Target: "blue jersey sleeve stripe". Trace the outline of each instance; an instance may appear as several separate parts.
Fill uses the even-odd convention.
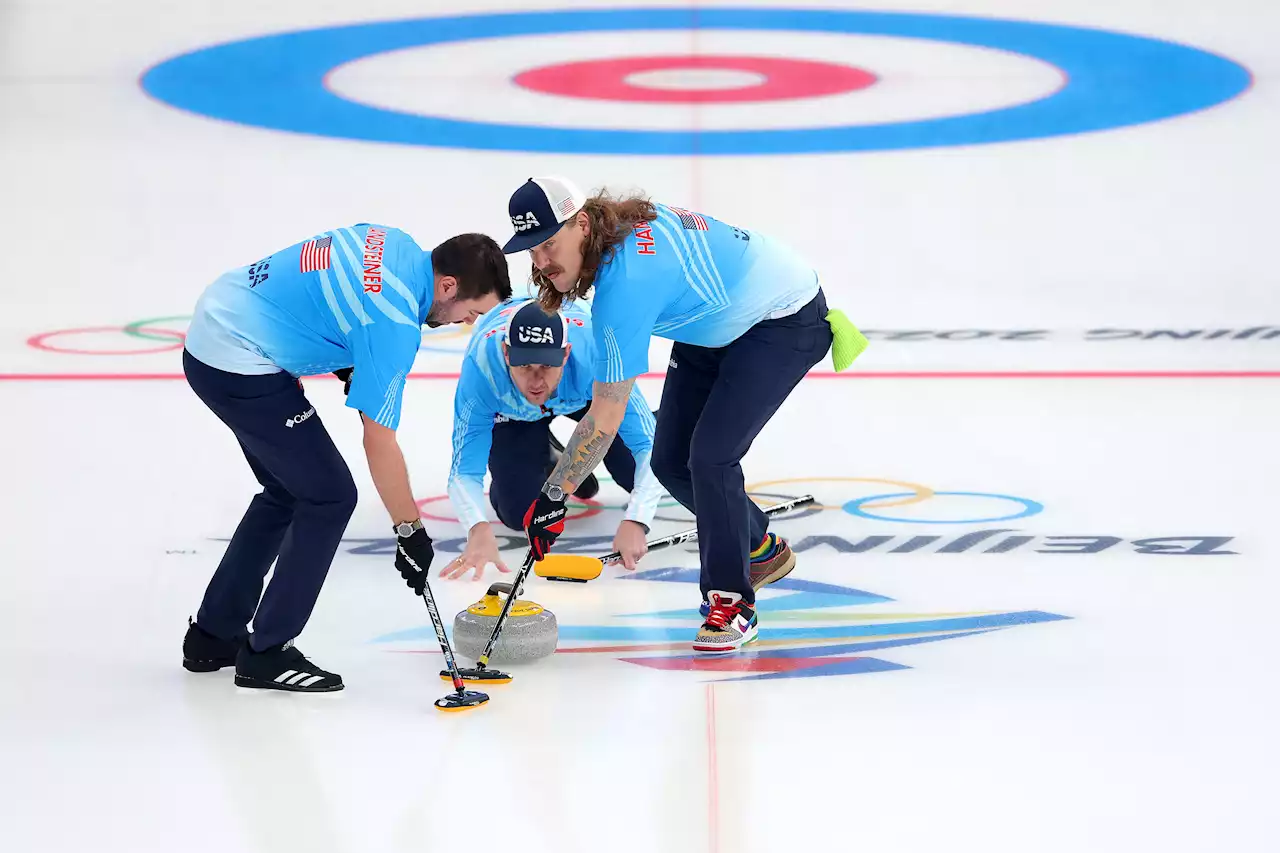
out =
[[[388,384],[386,391],[384,393],[384,398],[382,406],[374,417],[375,422],[385,426],[385,421],[389,410],[391,406],[390,398],[394,388],[394,377],[392,382]]]
[[[704,238],[705,232],[693,231],[684,228],[683,223],[669,211],[665,211],[668,224],[680,238],[681,244],[689,255],[691,265],[700,269],[707,287],[721,305],[728,305],[729,301],[725,287]]]
[[[619,364],[620,358],[616,342],[616,338],[612,329],[608,328],[603,330],[606,348],[606,366],[605,378],[607,382],[616,382],[619,369]]]
[[[721,310],[720,306],[703,304],[691,311],[655,325],[653,334],[659,336],[698,321]]]
[[[717,293],[713,281],[690,242],[687,231],[678,217],[664,207],[659,207],[659,220],[663,225],[663,232],[671,242],[682,262],[687,262],[688,267],[701,281],[705,293],[699,293],[709,301],[714,301]]]
[[[727,292],[706,238],[708,232],[704,230],[692,230],[685,228],[682,221],[670,209],[660,208],[668,223],[683,239],[682,241],[691,254],[700,264],[703,272],[713,290],[727,302]]]
[[[404,299],[412,317],[420,317],[420,305],[414,294],[397,276],[384,266],[382,272],[382,277],[385,282],[391,285],[392,289]]]
[[[611,383],[624,381],[625,368],[622,354],[613,329],[607,327],[603,329],[606,346],[608,368],[606,372],[606,380]]]
[[[704,276],[702,271],[692,262],[688,246],[666,225],[662,223],[660,215],[659,220],[653,224],[667,239],[679,262],[686,281],[695,292],[704,302],[717,307],[722,307],[728,304],[726,300],[721,300],[710,283]]]
[[[416,319],[417,313],[417,303],[410,290],[397,278],[398,292],[405,297],[411,308],[411,317],[405,314],[378,292],[370,291],[367,295],[372,303],[394,323],[419,327]],[[360,248],[360,235],[350,228],[339,228],[337,232],[342,252],[356,277],[356,282],[360,284],[361,292],[365,289],[364,283],[365,264],[361,252],[352,251],[352,245]],[[385,263],[378,274],[386,283],[390,274]],[[351,297],[359,298],[352,292]],[[346,242],[351,240],[351,246]]]
[[[689,265],[698,271],[706,289],[713,296],[707,300],[724,306],[728,304],[727,292],[719,275],[718,270],[711,258],[709,248],[703,253],[702,248],[707,246],[704,242],[701,247],[689,236],[691,232],[686,229],[677,217],[668,210],[660,208],[659,216],[676,236],[679,246],[683,248],[689,259]]]
[[[368,293],[368,295],[372,303],[386,316],[394,322],[416,328],[419,328],[419,323],[415,320],[407,316],[388,301],[385,297],[378,293]]]
[[[656,424],[651,411],[639,387],[633,384],[627,403],[626,411],[618,432],[619,437],[624,441],[627,447],[638,459],[640,454],[649,452],[653,446]]]
[[[637,417],[644,435],[652,442],[656,431],[656,421],[646,401],[640,393],[638,387],[634,387],[628,403],[629,408]]]
[[[368,325],[374,322],[368,315],[359,297],[355,292],[347,275],[348,270],[344,268],[341,258],[335,253],[334,257],[337,262],[333,264],[332,268],[346,302],[361,325]],[[335,232],[335,244],[348,259],[348,263],[353,263],[350,250],[342,240],[341,232]]]
[[[474,400],[468,400],[462,407],[455,418],[454,429],[452,439],[453,453],[451,462],[450,479],[459,476],[465,444],[464,440],[470,425],[470,417],[475,405]]]
[[[395,419],[398,409],[399,393],[404,381],[404,373],[398,373],[389,384],[386,392],[384,405],[375,420],[385,426],[390,426]]]
[[[609,333],[607,329],[602,326],[598,327],[598,334],[604,350],[598,354],[597,363],[597,380],[606,383],[611,381],[613,364],[612,363],[612,355],[609,346]],[[604,363],[604,370],[602,374],[598,371],[598,365],[602,359]]]
[[[680,250],[680,243],[676,237],[663,222],[660,214],[658,219],[652,224],[666,239],[680,264],[686,282],[704,302],[712,303],[709,292],[701,284],[701,276],[695,276],[691,270],[684,254]]]
[[[484,451],[480,446],[483,435],[479,432],[487,426],[491,430],[492,416],[487,417],[488,425],[473,417],[476,406],[475,398],[471,398],[456,408],[452,442],[453,450],[447,492],[460,521],[468,531],[476,524],[486,520],[483,508],[483,474],[486,452],[469,453],[473,448],[477,451]],[[463,471],[464,463],[469,470]]]
[[[724,284],[708,242],[706,231],[693,231],[692,234],[701,246],[703,256],[706,260],[709,266],[711,272],[714,277],[716,286],[719,292],[727,299],[727,290]]]
[[[361,243],[359,235],[350,227],[337,229],[333,232],[336,246],[342,250],[342,256],[336,259],[341,267],[343,260],[346,264],[345,270],[351,274],[357,282],[362,281],[364,269],[362,259]]]
[[[686,272],[686,277],[691,273],[697,276],[702,286],[698,294],[710,303],[716,301],[716,286],[703,264],[698,263],[699,259],[689,241],[689,232],[685,231],[685,226],[675,214],[660,205],[658,211],[658,219],[662,226],[662,232],[667,238],[681,263],[690,272]]]
[[[327,304],[338,323],[341,332],[345,335],[350,334],[352,327],[338,303],[327,270],[318,270],[320,276],[321,288]]]
[[[359,246],[358,236],[351,228],[344,228],[336,232],[340,238],[338,242],[352,270],[360,270],[356,277],[357,283],[362,281],[364,267],[359,255],[353,252],[344,237],[352,241],[355,245]],[[370,291],[366,294],[371,302],[386,316],[394,322],[415,327],[420,324],[393,306],[382,294]],[[348,298],[360,298],[351,291]],[[386,275],[385,265],[381,274],[385,281]],[[367,323],[373,323],[372,318],[367,318]],[[345,289],[347,284],[344,278],[343,283]],[[410,293],[410,303],[414,302]],[[359,288],[363,290],[363,283]]]

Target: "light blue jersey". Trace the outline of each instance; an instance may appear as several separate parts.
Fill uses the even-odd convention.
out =
[[[198,360],[217,369],[238,374],[266,374],[284,371],[297,377],[328,373],[341,368],[355,367],[347,405],[392,430],[398,426],[404,385],[421,345],[421,329],[433,300],[434,284],[430,253],[422,250],[411,237],[398,229],[363,223],[327,232],[221,276],[200,297],[185,341],[186,349]]]
[[[485,519],[483,481],[492,445],[492,432],[496,419],[531,421],[579,411],[591,403],[594,367],[597,357],[591,317],[582,305],[565,306],[561,313],[568,319],[568,341],[572,348],[560,382],[555,392],[543,406],[533,405],[521,394],[511,377],[502,347],[508,326],[518,310],[531,300],[519,297],[487,313],[477,325],[465,355],[455,393],[451,467],[447,490],[459,520],[468,530]],[[655,424],[653,413],[638,388],[633,389],[618,433],[636,460],[635,482],[625,517],[650,527],[663,490],[649,467]]]
[[[658,204],[656,221],[639,223],[598,272],[594,285],[592,312],[597,348],[595,379],[601,382],[619,382],[647,373],[650,336],[706,347],[722,347],[732,342],[760,321],[792,314],[817,296],[819,286],[816,271],[790,249],[758,233],[736,228],[704,215]]]

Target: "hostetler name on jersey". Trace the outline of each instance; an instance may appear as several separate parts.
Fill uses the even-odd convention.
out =
[[[364,272],[363,279],[364,292],[380,293],[382,286],[381,272],[385,242],[386,232],[380,229],[370,227],[367,233],[363,257]]]

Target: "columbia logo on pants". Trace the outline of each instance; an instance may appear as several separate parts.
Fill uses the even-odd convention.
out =
[[[315,414],[315,410],[313,406],[305,412],[294,417],[286,419],[285,424],[286,427],[291,428],[306,421]]]

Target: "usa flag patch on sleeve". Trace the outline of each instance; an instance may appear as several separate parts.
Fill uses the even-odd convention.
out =
[[[698,214],[678,208],[672,207],[671,210],[678,215],[682,225],[685,230],[691,230],[708,231],[708,226],[705,218]]]
[[[321,270],[327,270],[330,265],[330,254],[332,239],[331,235],[317,240],[309,241],[302,245],[300,265],[300,272],[304,273]]]

